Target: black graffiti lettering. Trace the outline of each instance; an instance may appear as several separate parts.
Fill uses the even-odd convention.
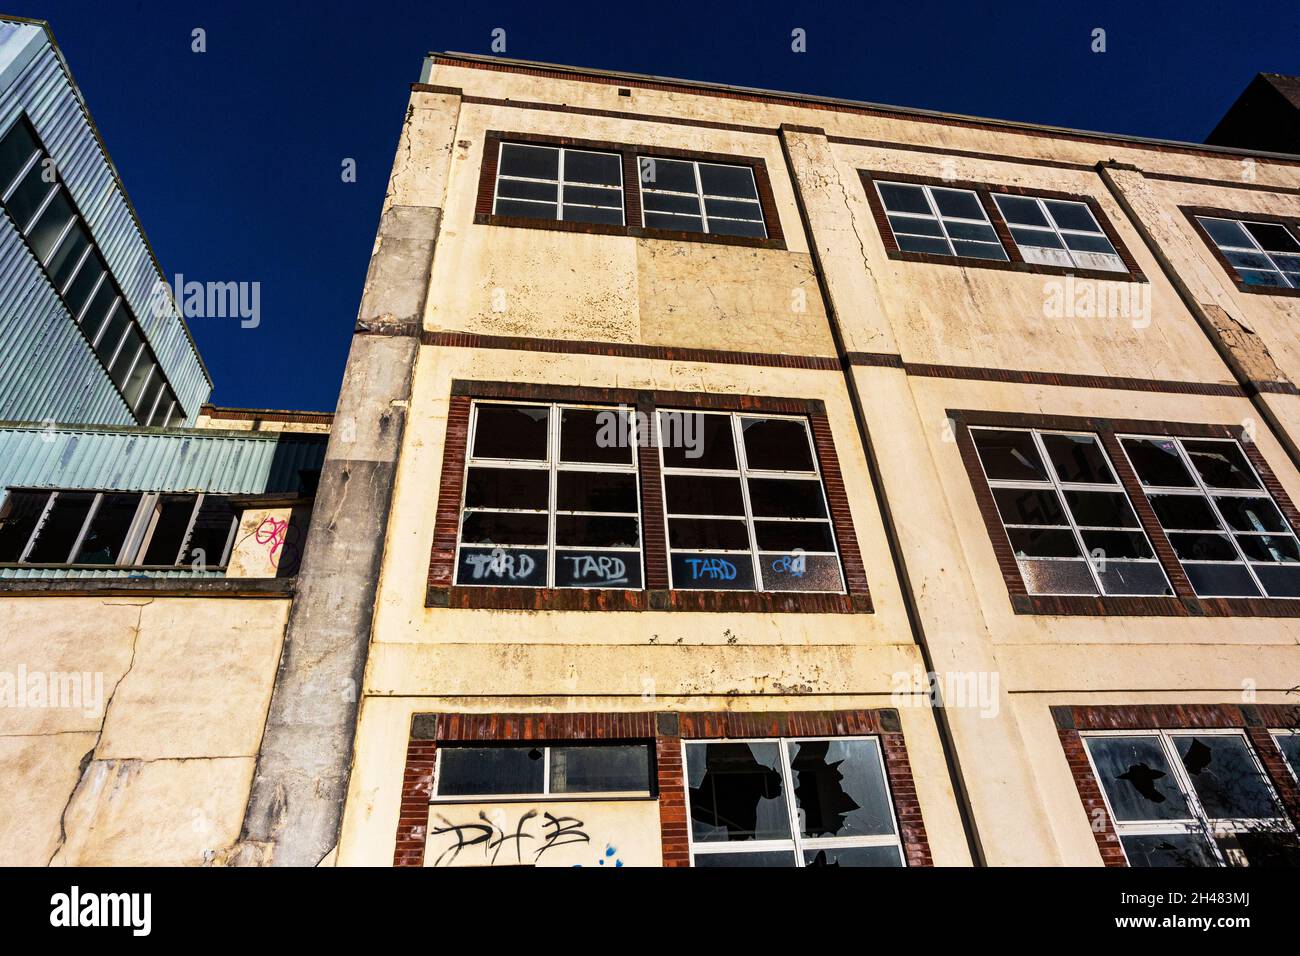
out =
[[[545,844],[539,848],[534,858],[539,859],[546,851],[555,847],[571,844],[590,842],[590,837],[582,829],[584,822],[574,817],[556,817],[547,811],[545,815],[545,828],[555,828],[547,835]]]

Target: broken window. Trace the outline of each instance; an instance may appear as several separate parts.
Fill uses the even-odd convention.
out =
[[[1293,531],[1236,442],[1232,440],[1129,436],[1119,439],[1158,518],[1196,593],[1202,596],[1300,598],[1300,547]]]
[[[649,745],[645,743],[595,744],[538,744],[487,746],[440,745],[437,751],[437,767],[434,790],[435,797],[458,797],[467,796],[504,797],[528,795],[548,796],[581,794],[589,798],[651,794],[651,762]]]
[[[1300,288],[1300,245],[1292,229],[1282,224],[1203,216],[1196,216],[1198,222],[1243,283],[1252,286],[1284,288]]]
[[[972,427],[970,431],[1000,517],[1029,594],[1075,595],[1168,595],[1174,592],[1096,435],[1085,433],[1047,432],[1036,430]]]
[[[976,193],[972,190],[890,182],[876,182],[876,187],[898,246],[901,251],[1007,261],[1008,257]]]
[[[753,170],[750,166],[639,156],[638,162],[644,225],[649,228],[757,238],[766,238],[767,234]]]
[[[164,378],[131,310],[93,240],[92,234],[77,212],[71,197],[27,119],[20,116],[0,139],[0,200],[74,321],[78,323],[139,425],[167,425],[169,405],[160,420],[156,411],[160,390],[148,387],[152,377]]]
[[[1109,814],[1126,856],[1131,866],[1188,866],[1300,865],[1300,843],[1249,743],[1239,731],[1203,730],[1096,733],[1083,736],[1094,773],[1102,786]]]
[[[191,530],[180,563],[199,570],[207,570],[223,567],[228,559],[238,523],[238,516],[225,497],[203,495],[193,519]]]
[[[726,413],[659,410],[658,422],[672,587],[678,589],[844,592],[844,586],[829,510],[806,419]]]
[[[8,491],[0,502],[0,563],[15,563],[21,560],[39,520],[49,500],[49,492]]]
[[[620,154],[529,144],[501,143],[500,148],[494,208],[495,215],[619,225],[623,224],[622,162]]]
[[[1082,202],[993,193],[993,197],[1025,261],[1045,265],[1120,272],[1128,271],[1087,204]]]
[[[474,402],[466,469],[456,577],[459,585],[533,587],[639,589],[643,586],[635,423],[627,408],[485,402]]]
[[[0,507],[0,561],[36,564],[81,564],[126,567],[172,567],[201,560],[207,567],[221,567],[227,561],[238,518],[225,497],[213,495],[77,491],[9,491]]]
[[[877,737],[844,737],[824,739],[685,741],[692,863],[696,866],[903,866],[904,858]]]

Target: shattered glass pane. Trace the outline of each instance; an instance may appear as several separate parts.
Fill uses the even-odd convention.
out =
[[[1214,488],[1237,489],[1260,489],[1260,484],[1239,448],[1233,441],[1203,441],[1183,440],[1183,446],[1206,486]]]
[[[697,842],[715,842],[791,839],[787,800],[781,774],[779,747],[776,742],[690,742],[687,746],[687,774],[693,839]],[[716,865],[756,865],[742,862]]]
[[[894,830],[888,795],[879,754],[879,743],[874,740],[801,740],[788,742],[787,746],[793,778],[792,784],[802,836],[810,838],[893,834]]]
[[[1130,866],[1139,867],[1210,867],[1218,865],[1208,841],[1203,835],[1195,833],[1178,833],[1158,835],[1126,836],[1121,839]]]
[[[805,845],[804,854],[804,866],[809,867],[903,867],[900,849],[895,846],[866,846],[810,849]]]
[[[1107,736],[1084,738],[1116,819],[1121,822],[1141,820],[1178,820],[1191,818],[1190,809],[1167,763],[1164,751],[1157,736]]]
[[[1183,464],[1174,439],[1133,439],[1125,438],[1122,442],[1137,475],[1143,485],[1161,487],[1194,487],[1195,483]]]
[[[1269,789],[1243,738],[1235,735],[1179,735],[1174,737],[1175,746],[1190,777],[1198,797],[1209,819],[1248,818],[1269,818],[1281,815]]]

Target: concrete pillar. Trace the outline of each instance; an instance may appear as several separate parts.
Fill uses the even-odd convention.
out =
[[[459,91],[416,86],[412,94],[370,264],[319,487],[239,846],[227,857],[235,864],[306,866],[319,864],[336,847],[351,766],[354,735],[397,462],[401,447],[460,106]]]

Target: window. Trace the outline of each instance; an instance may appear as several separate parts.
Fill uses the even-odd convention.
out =
[[[899,248],[903,251],[1007,261],[1008,257],[976,193],[972,190],[878,181],[875,184]]]
[[[1196,220],[1245,286],[1271,287],[1291,289],[1300,287],[1300,244],[1291,229],[1282,224],[1206,216],[1196,216]]]
[[[635,420],[625,408],[547,404],[474,402],[456,564],[456,582],[462,585],[529,587],[639,589],[643,587]]]
[[[748,166],[642,156],[638,160],[644,225],[649,228],[766,239],[767,234],[753,170]]]
[[[1174,593],[1097,437],[1093,434],[1022,429],[971,427],[971,435],[1002,523],[1029,594],[1086,595],[1165,595]]]
[[[76,321],[139,424],[161,427],[180,423],[185,419],[117,284],[95,246],[88,228],[75,210],[70,195],[54,171],[53,161],[46,153],[29,122],[21,117],[0,140],[0,200],[69,312]]]
[[[671,583],[677,589],[844,592],[844,584],[823,485],[806,420],[802,418],[659,410],[658,419]]]
[[[439,745],[433,798],[545,796],[581,796],[585,798],[651,796],[651,762],[649,745],[645,743],[587,744],[538,744],[493,746]]]
[[[124,567],[174,567],[180,565],[202,569],[223,567],[228,559],[237,526],[237,516],[226,498],[216,495],[77,491],[35,491],[9,490],[0,504],[0,563],[43,565],[93,565]]]
[[[825,739],[776,739],[684,741],[692,865],[697,867],[904,866],[904,858],[877,737],[840,737]]]
[[[993,193],[993,197],[1025,261],[1046,265],[1121,272],[1128,270],[1086,203]]]
[[[1112,821],[1130,866],[1191,866],[1300,865],[1300,843],[1246,737],[1238,731],[1151,731],[1084,734],[1083,738],[1093,772],[1100,783]]]
[[[1282,754],[1293,777],[1300,783],[1300,731],[1294,730],[1276,730],[1271,733],[1274,740]]]
[[[1204,597],[1300,597],[1300,548],[1292,529],[1234,440],[1123,436],[1119,439],[1155,512],[1197,595]]]
[[[623,225],[622,162],[619,154],[519,143],[501,143],[500,147],[494,211],[497,215],[619,225]]]

